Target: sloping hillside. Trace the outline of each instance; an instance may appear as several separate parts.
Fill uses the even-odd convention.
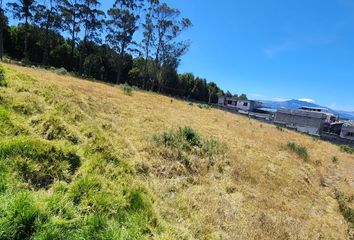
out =
[[[157,94],[135,90],[130,94],[122,88],[61,75],[49,71],[4,64],[5,76],[0,92],[0,239],[350,239],[351,234],[349,221],[354,222],[353,204],[354,170],[354,155],[340,151],[337,146],[303,135],[243,117],[212,109],[208,109]]]

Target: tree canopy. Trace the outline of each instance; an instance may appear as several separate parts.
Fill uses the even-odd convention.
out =
[[[115,0],[111,7],[105,12],[101,8],[101,2],[97,0],[17,0],[7,4],[7,10],[3,9],[1,0],[0,13],[0,58],[4,53],[7,57],[31,64],[66,69],[82,76],[112,83],[125,83],[136,86],[145,90],[154,91],[183,98],[211,103],[216,103],[219,95],[234,96],[229,91],[225,93],[216,83],[196,76],[191,73],[178,74],[178,69],[182,56],[188,51],[190,44],[189,39],[183,39],[183,32],[192,27],[192,23],[188,18],[184,17],[179,9],[173,8],[166,3],[159,0]],[[18,26],[8,26],[7,16],[18,20]],[[239,98],[247,99],[247,95],[243,94]]]

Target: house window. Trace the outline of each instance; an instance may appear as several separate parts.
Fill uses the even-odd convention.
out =
[[[232,105],[232,100],[228,100],[228,105]]]
[[[245,102],[244,101],[243,106],[247,107],[248,106],[248,102]]]
[[[354,137],[354,132],[349,132],[345,135],[348,137]]]
[[[234,105],[237,106],[237,102],[236,100]]]

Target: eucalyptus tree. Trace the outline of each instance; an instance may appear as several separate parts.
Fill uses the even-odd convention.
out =
[[[114,6],[107,11],[108,17],[106,22],[107,28],[107,33],[106,40],[109,44],[119,55],[117,65],[117,74],[116,83],[121,83],[121,75],[123,68],[125,54],[130,51],[132,51],[131,47],[136,44],[133,38],[134,35],[138,29],[139,12],[141,5],[141,0],[116,0],[113,5]]]
[[[156,12],[160,4],[160,0],[146,0],[145,8],[144,9],[145,15],[145,19],[143,23],[142,24],[143,34],[143,38],[141,44],[141,45],[143,52],[145,61],[144,68],[144,73],[145,81],[147,81],[148,75],[148,69],[149,61],[156,39],[155,29],[156,27],[156,18],[154,13]]]
[[[101,43],[101,35],[104,22],[105,13],[100,9],[101,3],[97,0],[84,0],[81,6],[81,13],[82,21],[81,21],[83,28],[83,36],[82,47],[80,53],[80,73],[82,73],[83,63],[87,55],[87,46],[88,42],[91,42],[99,44]]]
[[[43,47],[43,56],[42,61],[43,65],[48,65],[49,61],[49,53],[52,46],[52,41],[51,32],[57,32],[61,27],[61,19],[60,15],[59,10],[58,0],[43,0],[36,6],[35,17],[34,17],[36,22],[44,32],[43,36],[41,40]]]
[[[6,29],[7,23],[7,19],[5,15],[5,10],[3,8],[3,2],[4,1],[0,0],[0,59],[2,59],[4,54],[4,41],[3,34],[5,27]]]
[[[155,62],[157,69],[156,71],[157,73],[156,79],[159,91],[164,83],[164,79],[163,74],[164,69],[174,68],[176,69],[179,63],[181,57],[188,49],[189,45],[189,41],[178,41],[178,38],[181,33],[187,29],[192,25],[191,21],[187,18],[180,18],[180,12],[178,9],[172,8],[165,3],[158,5],[154,13],[156,20],[156,27],[155,25],[156,37]]]
[[[29,22],[34,19],[33,18],[34,10],[36,1],[34,0],[16,0],[18,1],[8,3],[7,5],[14,18],[20,20],[20,21],[24,20],[24,49],[24,55],[25,61],[29,61],[28,48],[29,27]]]
[[[68,32],[71,38],[71,51],[70,56],[71,66],[73,70],[75,68],[74,57],[74,53],[76,45],[79,39],[78,36],[79,31],[80,33],[80,27],[82,19],[82,0],[61,0],[59,6],[61,16],[62,20],[62,27],[64,31]]]

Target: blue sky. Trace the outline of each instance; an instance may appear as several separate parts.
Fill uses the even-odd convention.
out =
[[[320,104],[334,108],[354,111],[354,0],[244,0],[224,0],[220,1],[202,0],[170,0],[170,4],[180,8],[192,21],[195,26],[184,35],[193,42],[189,52],[183,59],[180,71],[189,71],[216,82],[224,89],[239,93],[244,91],[250,98],[263,99],[311,99]]]
[[[166,0],[169,4],[180,9],[185,17],[189,17],[193,23],[193,27],[184,34],[183,38],[192,40],[192,44],[189,52],[183,57],[179,72],[191,72],[198,76],[203,77],[215,82],[225,90],[229,90],[234,93],[246,93],[250,98],[257,99],[279,100],[292,99],[307,99],[318,104],[338,109],[354,111],[354,0],[220,0]],[[108,8],[114,1],[103,1],[104,8]]]

